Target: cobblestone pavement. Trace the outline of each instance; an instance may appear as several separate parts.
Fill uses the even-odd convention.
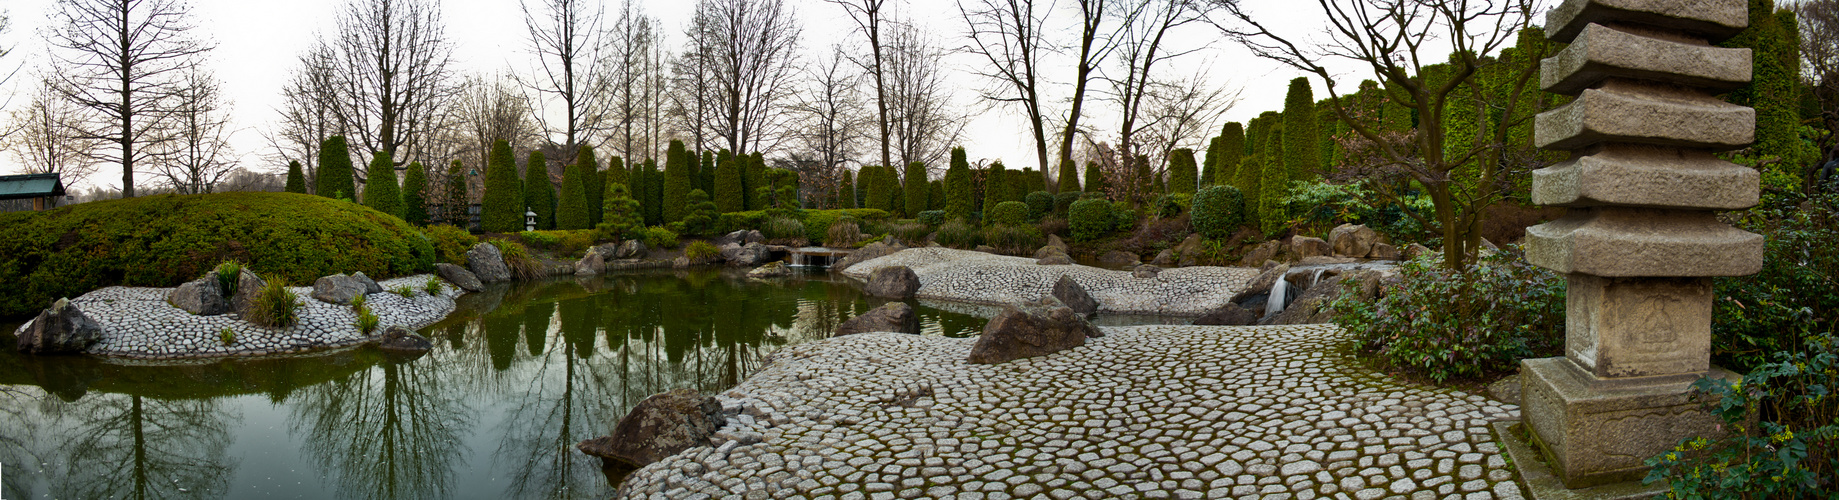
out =
[[[1131,272],[1109,270],[1081,265],[1037,265],[1036,259],[996,255],[982,252],[935,247],[908,249],[851,266],[842,274],[864,281],[878,268],[897,265],[910,267],[922,281],[916,297],[987,304],[1033,301],[1049,294],[1062,274],[1071,277],[1098,303],[1100,312],[1130,314],[1187,316],[1199,316],[1223,306],[1259,273],[1254,268],[1199,266],[1165,269],[1153,278],[1135,278]]]
[[[177,359],[307,352],[359,344],[372,338],[356,329],[356,313],[348,306],[327,303],[312,298],[312,287],[290,287],[301,303],[298,323],[291,327],[269,328],[242,321],[237,313],[198,317],[165,301],[170,288],[105,287],[71,300],[102,327],[104,339],[87,352],[94,355],[138,359]],[[379,281],[385,292],[366,295],[366,306],[380,318],[379,327],[372,334],[380,334],[390,325],[400,325],[413,330],[437,322],[455,309],[454,299],[464,292],[448,284],[439,295],[429,296],[422,288],[434,275],[418,275]],[[413,289],[412,297],[406,298],[386,290],[405,285]],[[235,332],[234,344],[225,346],[220,333],[226,328]]]
[[[1352,364],[1343,353],[1350,340],[1332,325],[1252,327],[1152,326],[1108,329],[1085,346],[1047,356],[994,365],[964,364],[974,340],[892,334],[858,334],[790,347],[772,355],[766,368],[718,399],[738,414],[717,433],[717,446],[695,448],[632,473],[621,489],[623,498],[962,498],[966,499],[1069,498],[1458,498],[1465,499],[1522,498],[1513,469],[1486,425],[1493,420],[1518,418],[1518,407],[1458,391],[1405,384]]]

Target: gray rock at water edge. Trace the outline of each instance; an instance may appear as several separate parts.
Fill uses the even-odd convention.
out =
[[[1059,236],[1052,234],[1048,234],[1046,243],[1043,248],[1050,247],[1058,248],[1062,253],[1066,253],[1070,252],[1070,246],[1066,243]]]
[[[1001,255],[1001,252],[993,246],[985,245],[979,245],[974,248],[974,251],[986,253],[993,254]]]
[[[649,250],[643,241],[636,239],[631,239],[619,244],[613,254],[613,259],[627,259],[642,258],[646,256]]]
[[[1271,318],[1267,318],[1259,324],[1284,325],[1315,324],[1333,322],[1333,312],[1326,307],[1330,301],[1334,300],[1343,288],[1338,280],[1324,279],[1321,283],[1310,287],[1286,306],[1284,310]]]
[[[1066,255],[1066,250],[1052,245],[1047,245],[1038,249],[1032,256],[1033,258],[1038,259],[1044,258],[1053,255]]]
[[[891,302],[848,320],[839,325],[833,336],[838,336],[869,332],[890,332],[914,334],[920,334],[920,325],[918,315],[910,305],[902,302]]]
[[[872,273],[864,290],[867,294],[877,297],[900,300],[912,298],[921,286],[918,276],[912,269],[905,266],[889,266],[878,269]]]
[[[432,347],[432,343],[426,338],[404,327],[397,325],[393,325],[386,329],[383,334],[378,337],[376,344],[378,348],[387,352],[402,354],[411,354],[428,352]]]
[[[1235,326],[1252,325],[1259,319],[1258,314],[1235,303],[1227,303],[1227,304],[1196,319],[1192,324],[1196,325],[1223,326]]]
[[[1283,278],[1288,272],[1291,267],[1287,264],[1278,263],[1274,266],[1266,266],[1262,272],[1247,284],[1245,288],[1234,295],[1228,302],[1239,303],[1244,299],[1255,295],[1268,293],[1277,280]]]
[[[232,311],[240,315],[246,314],[248,309],[256,300],[262,289],[266,287],[266,282],[261,278],[246,268],[239,272],[236,288],[230,299]]]
[[[756,230],[749,230],[744,234],[743,241],[745,244],[764,243],[766,239],[760,231]]]
[[[768,257],[766,246],[756,242],[750,242],[742,246],[733,246],[722,249],[721,257],[726,260],[729,265],[740,267],[753,267],[764,263]]]
[[[384,290],[377,282],[360,271],[352,273],[350,277],[355,280],[364,285],[365,289],[364,293],[369,294],[382,293]]]
[[[672,267],[676,269],[686,269],[691,267],[693,263],[687,256],[679,256],[672,260]]]
[[[1131,271],[1134,278],[1141,279],[1154,279],[1158,277],[1162,269],[1155,265],[1149,265],[1147,264],[1138,266]]]
[[[1083,316],[1051,296],[1036,301],[1009,304],[989,322],[966,360],[972,364],[996,364],[1018,359],[1045,355],[1084,345],[1086,337],[1100,337],[1102,333],[1085,320]]]
[[[1053,253],[1043,257],[1037,258],[1036,265],[1071,265],[1075,263],[1070,256],[1063,253]]]
[[[721,405],[713,398],[689,389],[679,389],[651,396],[642,401],[616,425],[612,434],[580,442],[576,447],[585,454],[618,461],[636,467],[643,467],[696,446],[708,446],[710,437],[726,422],[721,413]]]
[[[506,263],[502,254],[496,246],[487,242],[477,244],[466,253],[468,269],[483,283],[494,283],[510,281],[512,277],[511,271]]]
[[[1081,285],[1067,275],[1062,275],[1057,280],[1051,292],[1052,297],[1058,300],[1064,305],[1076,312],[1082,314],[1092,314],[1097,312],[1099,305]]]
[[[101,325],[87,316],[66,298],[60,298],[17,332],[17,348],[19,352],[38,355],[71,354],[81,353],[102,339]]]
[[[737,230],[714,238],[711,243],[718,247],[723,247],[732,244],[738,246],[744,243],[747,232],[746,230]]]
[[[1331,230],[1328,240],[1334,255],[1355,258],[1365,258],[1371,251],[1374,244],[1378,242],[1378,236],[1376,232],[1364,225],[1344,224]]]
[[[1332,251],[1332,249],[1327,241],[1319,238],[1304,236],[1294,236],[1291,241],[1291,247],[1292,253],[1296,254],[1299,258],[1304,258],[1329,255]]]
[[[1319,255],[1300,259],[1294,263],[1297,266],[1315,266],[1345,264],[1352,264],[1360,261],[1360,259],[1325,255]]]
[[[864,261],[889,255],[898,251],[896,248],[881,242],[871,243],[853,251],[830,266],[830,271],[840,272]]]
[[[1171,249],[1166,249],[1161,251],[1151,260],[1150,264],[1155,266],[1166,267],[1172,267],[1176,265],[1175,252]]]
[[[573,264],[573,268],[575,276],[591,276],[604,273],[606,266],[605,259],[601,253],[595,252],[589,252],[586,256]]]
[[[1172,248],[1174,259],[1170,264],[1181,267],[1187,267],[1199,264],[1199,258],[1205,251],[1205,239],[1200,233],[1192,233],[1179,244]]]
[[[323,302],[344,305],[349,305],[355,297],[364,295],[366,290],[362,282],[346,275],[338,274],[319,278],[314,283],[312,297]]]
[[[1240,263],[1241,266],[1248,267],[1252,265],[1256,265],[1276,258],[1281,248],[1281,242],[1274,240],[1258,244],[1246,252]]]
[[[212,271],[201,278],[184,283],[168,292],[167,299],[168,303],[191,314],[208,316],[224,314],[232,310],[230,299],[225,297],[216,273]]]
[[[448,263],[437,263],[435,266],[438,276],[442,279],[468,292],[478,292],[484,289],[483,283],[471,272],[460,266]]]
[[[769,263],[749,271],[746,275],[751,278],[774,278],[790,276],[792,274],[791,269],[782,262],[769,262]]]
[[[1101,255],[1099,259],[1101,266],[1112,268],[1118,268],[1136,265],[1141,262],[1140,257],[1136,254],[1119,250],[1114,250]]]
[[[1375,243],[1371,251],[1368,256],[1369,259],[1395,261],[1400,260],[1402,255],[1399,249],[1392,245],[1384,243]]]

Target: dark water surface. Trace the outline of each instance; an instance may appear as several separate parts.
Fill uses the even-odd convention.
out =
[[[608,433],[631,406],[650,394],[685,387],[716,393],[731,387],[759,368],[762,356],[784,346],[824,338],[843,320],[880,305],[842,278],[818,272],[772,281],[748,280],[735,270],[658,271],[507,286],[462,297],[458,312],[421,332],[435,342],[435,351],[417,359],[397,361],[369,348],[306,357],[166,365],[125,364],[80,357],[28,357],[14,353],[12,332],[18,325],[0,325],[0,481],[4,498],[606,498],[623,472],[603,470],[600,461],[572,449],[577,441]],[[986,319],[915,303],[927,335],[970,336],[981,330]]]

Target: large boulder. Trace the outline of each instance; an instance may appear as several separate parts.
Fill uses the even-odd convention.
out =
[[[1367,257],[1373,260],[1383,260],[1396,261],[1401,259],[1402,255],[1398,248],[1392,245],[1384,243],[1376,243]]]
[[[1133,277],[1139,279],[1156,279],[1163,268],[1153,265],[1147,264],[1138,266],[1132,270]]]
[[[1172,267],[1177,264],[1175,251],[1171,249],[1164,249],[1157,254],[1150,262],[1151,265],[1162,267]]]
[[[1268,293],[1277,280],[1282,279],[1291,267],[1287,264],[1273,263],[1275,265],[1268,265],[1252,280],[1247,284],[1245,289],[1238,292],[1229,302],[1239,303],[1246,298],[1256,295]]]
[[[996,364],[1018,359],[1045,355],[1084,345],[1086,337],[1098,337],[1104,335],[1081,315],[1049,295],[1037,301],[1009,304],[988,323],[966,360],[973,364]]]
[[[1076,312],[1082,314],[1091,314],[1097,312],[1099,305],[1081,285],[1067,275],[1062,275],[1056,282],[1051,292],[1052,296],[1066,306]]]
[[[1036,265],[1071,265],[1075,263],[1070,256],[1063,253],[1051,253],[1045,256],[1036,258]]]
[[[483,283],[471,272],[460,266],[448,263],[437,263],[435,266],[438,276],[444,280],[468,292],[478,292],[484,289]]]
[[[1320,282],[1308,288],[1275,316],[1266,320],[1263,324],[1280,325],[1313,324],[1333,322],[1333,311],[1325,306],[1337,297],[1343,288],[1339,279],[1324,277]]]
[[[589,252],[586,256],[573,264],[574,274],[577,276],[589,276],[598,275],[604,273],[606,266],[605,259],[601,253],[597,252]]]
[[[890,332],[914,334],[920,333],[920,325],[918,315],[911,306],[903,302],[891,302],[841,323],[833,335],[838,336],[869,332]]]
[[[266,287],[267,282],[246,268],[239,272],[236,288],[230,299],[232,311],[240,315],[245,314],[250,305],[254,304],[262,289]]]
[[[1403,252],[1403,256],[1405,260],[1414,260],[1420,257],[1436,253],[1436,251],[1418,243],[1412,243],[1407,246]]]
[[[900,300],[912,298],[921,285],[918,275],[906,266],[888,266],[876,270],[872,273],[864,290],[867,294],[877,297]]]
[[[195,315],[218,315],[230,312],[232,308],[231,302],[225,295],[216,272],[212,271],[201,278],[181,284],[167,294],[167,303]]]
[[[634,467],[642,467],[681,452],[691,447],[708,445],[710,437],[726,422],[721,413],[721,404],[713,398],[689,389],[679,389],[647,397],[617,423],[612,434],[580,442],[576,447],[585,454],[623,462]]]
[[[722,247],[731,244],[738,246],[745,243],[748,230],[737,230],[712,239],[711,243],[718,247]]]
[[[1239,265],[1242,267],[1248,267],[1262,264],[1277,257],[1282,244],[1278,241],[1272,240],[1257,245],[1253,247],[1245,253]]]
[[[337,274],[319,278],[314,283],[312,297],[323,302],[345,305],[349,305],[355,297],[364,295],[366,291],[365,285],[360,281],[344,274]]]
[[[881,242],[874,242],[854,250],[843,258],[836,261],[830,267],[831,271],[840,272],[864,261],[888,255],[897,252],[897,248]]]
[[[1064,255],[1067,253],[1066,249],[1051,245],[1045,245],[1037,250],[1031,257],[1038,259],[1057,254]]]
[[[781,262],[769,262],[769,263],[749,271],[746,277],[753,278],[776,278],[790,276],[792,273],[790,267]]]
[[[765,246],[756,242],[751,242],[744,245],[732,245],[722,248],[721,257],[727,261],[728,265],[740,267],[752,267],[757,266],[767,261],[769,253]]]
[[[1133,266],[1141,262],[1140,257],[1136,254],[1119,250],[1115,250],[1102,254],[1099,258],[1099,265],[1110,268],[1120,268]]]
[[[632,239],[624,242],[618,245],[613,253],[613,259],[623,259],[644,258],[648,253],[648,249],[643,241],[636,239]]]
[[[1291,241],[1291,247],[1292,253],[1296,254],[1299,258],[1304,258],[1329,255],[1332,251],[1332,249],[1327,241],[1319,238],[1304,236],[1294,236]]]
[[[101,325],[86,315],[66,298],[57,301],[17,332],[17,350],[22,353],[44,355],[81,353],[102,339]]]
[[[1228,303],[1223,306],[1208,313],[1196,319],[1192,324],[1196,325],[1227,326],[1235,326],[1252,325],[1259,319],[1259,315],[1235,303]]]
[[[489,243],[478,243],[466,253],[468,269],[483,283],[494,283],[510,281],[512,277],[511,271],[505,262],[502,254],[496,246]]]
[[[1059,236],[1052,234],[1048,234],[1046,243],[1043,248],[1050,247],[1058,248],[1063,253],[1070,252],[1070,246],[1066,243]]]
[[[398,354],[413,354],[424,353],[432,349],[432,343],[428,339],[400,325],[393,325],[386,329],[382,335],[377,339],[377,347],[386,352]]]
[[[1378,234],[1365,225],[1343,224],[1331,230],[1328,240],[1334,255],[1355,258],[1365,258],[1371,251],[1374,244],[1378,242]]]
[[[360,271],[361,272],[355,272],[350,275],[351,278],[364,285],[365,289],[364,293],[369,294],[382,293],[384,290],[377,282]]]

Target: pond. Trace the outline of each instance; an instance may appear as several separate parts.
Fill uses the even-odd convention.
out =
[[[437,346],[418,360],[393,360],[370,348],[295,358],[160,365],[114,363],[79,357],[31,357],[15,354],[9,323],[0,359],[0,474],[5,498],[420,498],[607,497],[624,471],[603,471],[600,460],[574,451],[575,442],[608,433],[631,406],[651,394],[685,386],[712,393],[730,388],[758,368],[764,355],[784,346],[824,338],[842,321],[881,304],[841,277],[818,271],[774,281],[749,280],[736,270],[657,271],[521,284],[464,296],[452,317],[422,330]],[[986,319],[916,304],[926,335],[968,336],[980,331]]]

